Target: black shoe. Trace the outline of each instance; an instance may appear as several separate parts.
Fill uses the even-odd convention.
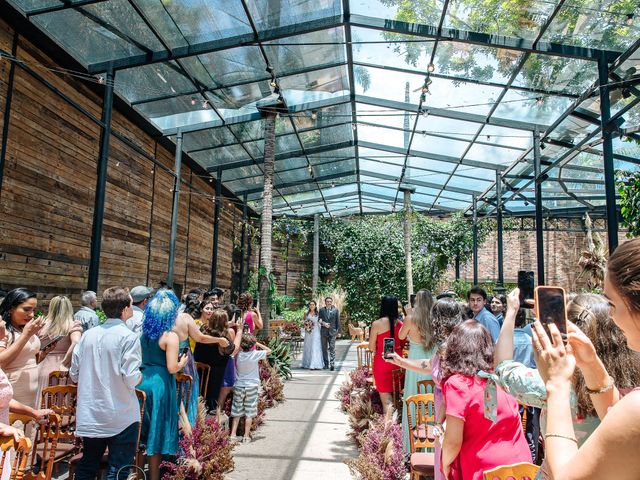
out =
[[[333,364],[330,368],[330,371],[334,371],[334,367]]]

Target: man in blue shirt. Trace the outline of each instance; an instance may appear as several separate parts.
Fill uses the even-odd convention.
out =
[[[500,324],[493,314],[488,311],[485,307],[487,295],[484,289],[478,286],[475,286],[469,290],[467,297],[469,306],[473,312],[475,320],[485,326],[491,335],[492,339],[496,344],[500,330]]]

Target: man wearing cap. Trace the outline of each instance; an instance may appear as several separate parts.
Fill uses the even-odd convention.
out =
[[[139,336],[142,334],[142,326],[144,309],[148,300],[154,291],[154,289],[150,287],[140,285],[133,288],[130,292],[133,302],[133,311],[132,316],[124,322],[128,328]]]

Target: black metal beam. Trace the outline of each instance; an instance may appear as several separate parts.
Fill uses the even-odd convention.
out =
[[[57,12],[70,9],[75,9],[79,7],[91,5],[108,1],[109,0],[79,0],[75,1],[67,0],[61,0],[61,4],[53,6],[31,9],[25,9],[25,13],[27,17]]]
[[[3,118],[2,139],[0,149],[0,196],[1,198],[7,150],[9,127],[10,123],[11,109],[13,94],[13,89],[16,64],[12,60],[9,72],[7,83],[7,90]],[[13,36],[12,49],[12,56],[16,58],[19,35],[16,31]]]
[[[178,218],[179,210],[179,200],[181,181],[182,149],[182,144],[183,136],[181,132],[178,132],[176,142],[174,176],[173,199],[170,233],[169,253],[168,258],[167,278],[166,283],[171,289],[173,286],[174,276],[175,254],[177,235]]]
[[[477,213],[477,199],[476,195],[473,195],[472,200],[473,217],[472,230],[472,242],[473,264],[473,284],[476,285],[478,284],[478,244]]]
[[[243,194],[243,216],[241,232],[241,252],[239,278],[239,293],[243,292],[244,275],[245,263],[246,250],[247,236],[247,224],[248,220],[247,209],[247,194]]]
[[[537,269],[538,285],[545,285],[544,241],[543,227],[542,196],[541,161],[540,140],[540,136],[539,132],[534,132],[533,137],[534,161],[535,175],[534,173],[535,185],[535,218]]]
[[[101,123],[105,126],[101,129],[99,158],[97,165],[97,176],[95,193],[89,268],[88,273],[87,290],[98,291],[98,283],[100,260],[105,201],[109,152],[109,142],[111,134],[111,124],[113,108],[113,103],[114,83],[115,75],[113,71],[109,71],[106,75]]]
[[[608,82],[609,73],[607,61],[603,59],[598,62],[598,69],[600,88],[600,99],[601,127],[603,143],[603,155],[606,199],[607,225],[607,233],[609,254],[612,254],[618,245],[618,215],[616,207],[616,193],[615,176],[613,158],[613,151],[612,134],[608,127],[611,119],[610,104],[610,100]]]
[[[218,169],[217,173],[216,182],[215,206],[214,215],[213,249],[212,254],[211,273],[210,284],[211,288],[215,288],[217,285],[217,275],[218,253],[219,226],[220,220],[221,203],[222,177],[222,169]],[[246,200],[243,209],[246,210]]]
[[[500,290],[503,288],[504,280],[503,249],[503,232],[502,209],[502,179],[499,172],[496,172],[496,190],[497,212],[496,216],[497,230],[497,254],[498,272],[496,284],[497,289]]]

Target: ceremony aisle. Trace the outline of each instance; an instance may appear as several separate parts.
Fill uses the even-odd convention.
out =
[[[294,368],[292,379],[285,383],[285,401],[267,412],[265,423],[257,431],[251,443],[238,445],[234,450],[235,470],[226,477],[232,480],[244,480],[254,478],[263,478],[273,480],[306,480],[316,477],[330,476],[331,480],[346,480],[352,478],[343,460],[357,457],[358,452],[353,442],[347,436],[348,427],[346,416],[339,410],[340,404],[334,395],[344,379],[344,374],[357,366],[355,345],[346,340],[338,340],[336,344],[336,371],[323,370],[313,371]],[[293,364],[299,366],[300,358]]]

